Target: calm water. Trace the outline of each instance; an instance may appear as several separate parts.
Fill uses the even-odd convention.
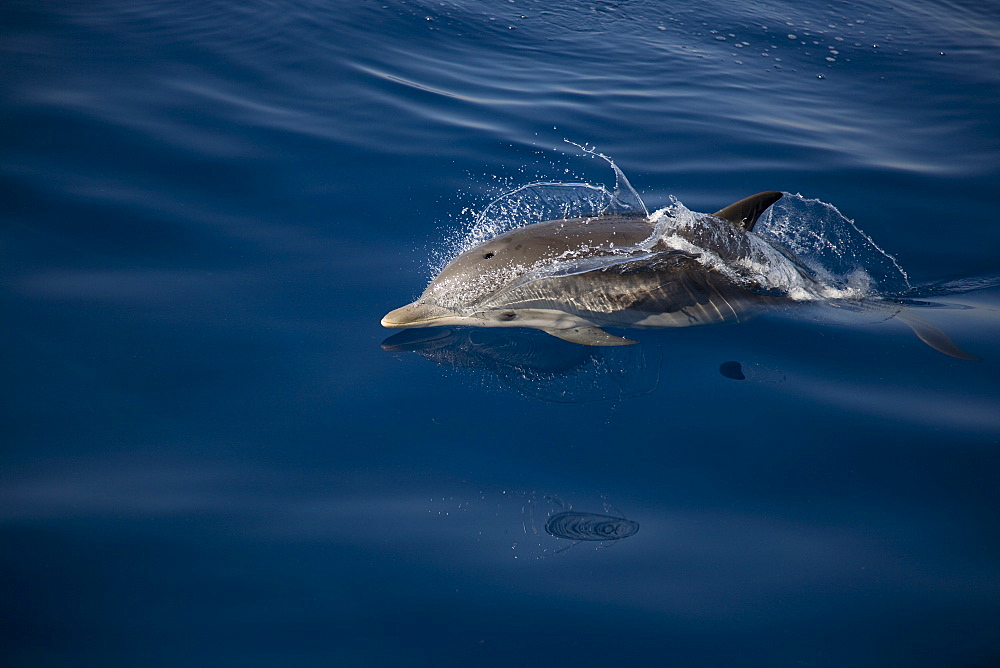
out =
[[[994,665],[1000,658],[1000,526],[997,515],[1000,462],[1000,113],[1000,15],[993,0],[874,2],[354,0],[9,1],[0,5],[3,119],[0,254],[3,415],[0,488],[1,663],[12,666],[571,665]],[[435,342],[386,343],[380,316],[415,297],[484,207],[506,189],[537,180],[614,181],[608,167],[563,141],[589,144],[615,160],[651,209],[677,198],[693,211],[712,211],[753,192],[775,188],[833,204],[903,266],[922,312],[979,361],[956,360],[931,350],[896,320],[762,317],[745,324],[643,333],[639,346],[596,352],[533,333],[454,329]]]

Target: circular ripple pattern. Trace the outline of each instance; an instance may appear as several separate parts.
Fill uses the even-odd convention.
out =
[[[639,527],[638,523],[627,519],[605,515],[567,511],[552,516],[547,520],[545,528],[548,533],[553,536],[578,541],[604,541],[619,540],[633,535],[637,532]]]

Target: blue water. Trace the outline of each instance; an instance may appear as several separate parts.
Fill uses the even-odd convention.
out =
[[[12,666],[642,665],[985,666],[1000,661],[1000,525],[997,514],[1000,461],[1000,14],[992,0],[882,2],[462,0],[429,2],[317,0],[8,1],[1,4],[0,328],[3,411],[0,489],[1,664]],[[693,211],[711,212],[754,192],[775,189],[831,204],[903,267],[920,311],[978,361],[945,357],[892,318],[761,317],[746,323],[637,334],[641,345],[596,352],[533,332],[455,329],[439,347],[383,349],[382,315],[414,298],[489,203],[506,190],[540,179],[614,184],[609,166],[564,141],[593,146],[620,166],[651,211],[677,199]]]

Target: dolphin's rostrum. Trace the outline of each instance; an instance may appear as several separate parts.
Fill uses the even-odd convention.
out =
[[[765,306],[845,296],[819,280],[789,252],[752,232],[760,215],[783,196],[779,191],[767,191],[742,199],[710,215],[695,214],[675,219],[667,209],[654,213],[604,212],[593,215],[544,221],[509,230],[459,255],[442,269],[416,301],[388,313],[380,323],[389,329],[461,325],[484,327],[526,327],[542,330],[563,340],[590,346],[632,345],[636,341],[607,333],[603,328],[681,327],[741,320]],[[911,317],[900,316],[925,342],[946,355],[969,358],[938,330]]]

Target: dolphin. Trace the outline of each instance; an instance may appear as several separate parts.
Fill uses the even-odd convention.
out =
[[[616,212],[545,221],[509,230],[459,255],[442,269],[416,301],[387,313],[380,322],[386,328],[413,328],[460,325],[483,327],[523,327],[539,329],[561,339],[588,346],[633,345],[637,341],[605,332],[604,327],[633,328],[683,327],[743,320],[766,307],[793,303],[787,286],[820,297],[824,288],[790,252],[751,232],[761,215],[783,195],[778,191],[766,191],[744,198],[709,215],[697,214],[693,225],[674,222],[664,210],[655,214]],[[969,359],[942,332],[911,317],[900,317],[927,343],[944,354]],[[760,274],[760,267],[782,274],[781,286],[770,285]]]

